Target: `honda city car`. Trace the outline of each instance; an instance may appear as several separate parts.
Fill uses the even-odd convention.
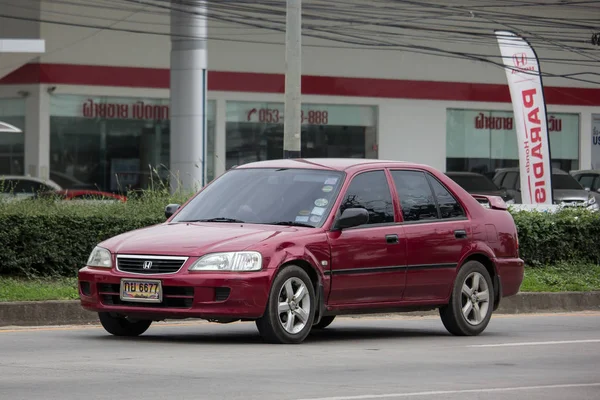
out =
[[[503,297],[517,294],[523,279],[524,261],[519,257],[517,229],[504,201],[497,196],[471,195],[443,173],[429,166],[393,161],[356,159],[285,159],[250,163],[231,169],[205,187],[182,206],[169,204],[165,210],[167,219],[164,223],[121,234],[97,244],[77,276],[82,307],[99,315],[100,322],[108,333],[119,336],[135,336],[143,334],[153,322],[168,319],[199,318],[214,322],[254,321],[262,337],[269,343],[300,343],[315,329],[325,329],[339,314],[412,311],[438,309],[444,326],[452,335],[473,336],[484,331]],[[482,198],[489,203],[488,209],[480,206]]]
[[[572,175],[565,171],[553,167],[552,172],[552,184],[553,200],[554,204],[566,207],[583,207],[593,211],[599,211],[599,204],[595,195],[584,188]],[[519,168],[505,168],[497,170],[493,180],[496,185],[506,189],[510,195],[514,197],[516,203],[521,205],[522,201],[520,182],[520,172]]]

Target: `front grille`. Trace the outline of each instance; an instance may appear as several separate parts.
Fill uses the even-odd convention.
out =
[[[194,292],[194,287],[163,286],[163,301],[160,303],[145,303],[125,301],[120,299],[120,284],[104,284],[98,284],[97,288],[101,301],[105,305],[109,305],[124,306],[144,308],[178,308],[182,309],[191,308],[193,304]]]
[[[558,202],[559,204],[564,206],[565,207],[582,207],[586,205],[586,201],[584,200],[564,200],[566,201]]]
[[[124,272],[131,273],[148,275],[161,274],[172,274],[178,272],[188,259],[185,257],[168,257],[146,256],[133,256],[119,255],[117,258],[117,270]]]

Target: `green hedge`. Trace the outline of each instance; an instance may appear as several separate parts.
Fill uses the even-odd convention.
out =
[[[173,198],[163,194],[138,198],[132,198],[125,204],[79,205],[40,200],[22,201],[11,203],[0,203],[0,275],[21,276],[73,276],[85,262],[90,252],[97,243],[120,233],[164,222],[164,205],[173,202],[182,203],[186,197]],[[512,211],[519,233],[521,257],[531,266],[547,265],[570,261],[600,263],[600,248],[596,242],[600,235],[600,214],[583,211],[562,211],[556,214]]]

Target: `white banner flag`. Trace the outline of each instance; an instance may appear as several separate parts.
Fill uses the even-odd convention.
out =
[[[542,83],[537,55],[528,42],[513,32],[505,31],[495,31],[504,64],[512,101],[519,151],[520,179],[521,195],[523,204],[552,204],[553,200],[551,180],[552,176],[549,137],[547,123],[547,115]]]

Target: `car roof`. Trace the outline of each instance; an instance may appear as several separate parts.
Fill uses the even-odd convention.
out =
[[[600,174],[600,170],[594,169],[588,169],[584,170],[573,170],[569,172],[572,174],[588,174],[586,173],[593,174]]]
[[[44,183],[59,188],[60,186],[55,182],[50,179],[44,179],[35,177],[19,175],[0,175],[0,181],[7,180],[27,180],[36,182],[40,183]]]
[[[253,162],[234,167],[236,169],[263,168],[298,168],[324,170],[344,171],[358,167],[381,166],[381,167],[390,166],[417,167],[417,168],[430,169],[431,167],[425,165],[403,161],[399,161],[375,159],[341,158],[299,158],[295,159],[282,159]]]
[[[451,176],[484,176],[485,178],[485,175],[478,173],[474,172],[460,171],[448,171],[447,170],[446,175]]]
[[[519,167],[513,167],[509,168],[500,168],[496,170],[496,175],[497,173],[506,172],[519,172]],[[553,168],[552,170],[552,174],[561,175],[569,175],[569,173],[565,171],[558,168]]]

